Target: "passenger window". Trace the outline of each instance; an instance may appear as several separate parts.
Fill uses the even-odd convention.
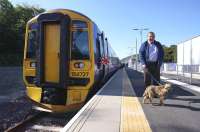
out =
[[[100,50],[101,56],[102,58],[104,55],[103,43],[101,37],[99,37]]]
[[[28,39],[27,52],[27,56],[25,57],[29,58],[34,59],[36,58],[36,53],[37,39],[37,31],[35,30],[31,30],[28,34]]]
[[[97,38],[96,40],[96,44],[97,52],[97,64],[98,70],[100,68],[101,64],[101,58],[102,56],[101,55],[100,42]]]

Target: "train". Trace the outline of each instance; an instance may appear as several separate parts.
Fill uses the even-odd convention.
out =
[[[121,66],[120,60],[112,48],[104,32],[100,30],[96,24],[89,18],[83,14],[69,9],[55,9],[47,11],[36,16],[27,22],[26,28],[23,64],[23,79],[25,84],[27,97],[38,106],[38,107],[51,112],[64,112],[75,109],[81,108],[92,95],[98,90],[98,86],[106,82]]]

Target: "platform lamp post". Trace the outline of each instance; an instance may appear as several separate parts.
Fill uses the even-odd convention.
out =
[[[129,50],[130,48],[130,60],[128,60],[128,64],[131,59],[131,67],[133,63],[132,60],[134,59],[133,54],[134,56],[133,51],[135,47],[128,47]]]
[[[140,42],[142,45],[143,40],[143,31],[150,30],[147,28],[135,28],[131,30],[139,31],[140,33],[140,40],[141,38]],[[138,46],[137,41],[137,37],[136,39],[136,71],[137,69],[138,57],[137,48]]]
[[[136,63],[135,64],[135,69],[137,72],[137,64],[138,60],[137,51],[137,37],[136,39],[136,45],[133,47],[129,47],[127,48],[131,49],[131,54],[132,52],[133,54],[133,56],[131,58],[133,59],[131,60],[135,59]],[[134,54],[132,51],[134,48],[135,50],[135,58],[134,58]]]

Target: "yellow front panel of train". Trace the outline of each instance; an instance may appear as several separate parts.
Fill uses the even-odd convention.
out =
[[[44,55],[45,53],[44,59],[45,65],[44,63],[45,69],[45,81],[48,82],[53,82],[58,83],[59,81],[59,71],[60,64],[59,60],[60,50],[60,25],[58,24],[52,23],[50,24],[45,24],[44,29],[44,41],[45,39],[44,46]]]

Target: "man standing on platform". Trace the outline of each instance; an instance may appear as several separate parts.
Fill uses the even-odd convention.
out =
[[[155,33],[153,32],[149,32],[147,36],[147,41],[144,42],[141,46],[139,51],[140,61],[142,65],[144,72],[144,77],[145,87],[146,87],[152,84],[152,79],[153,81],[153,85],[158,85],[158,82],[160,82],[160,68],[162,64],[164,56],[164,51],[162,46],[161,43],[155,40]]]

